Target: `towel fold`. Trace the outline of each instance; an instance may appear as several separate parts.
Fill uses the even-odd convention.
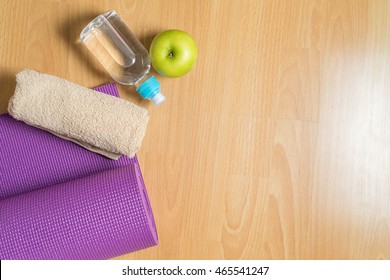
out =
[[[56,135],[75,142],[90,150],[100,153],[111,158],[117,158],[117,155],[125,155],[132,158],[140,147],[146,131],[148,120],[148,111],[125,100],[106,95],[54,76],[30,70],[23,70],[17,74],[15,94],[10,99],[8,110],[11,116],[28,124],[48,131]]]

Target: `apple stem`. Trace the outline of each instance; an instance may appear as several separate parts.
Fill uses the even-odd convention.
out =
[[[171,51],[169,51],[169,58],[172,59],[173,57],[173,52]]]

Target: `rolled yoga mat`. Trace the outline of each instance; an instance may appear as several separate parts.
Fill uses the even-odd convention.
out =
[[[5,114],[0,117],[0,259],[106,259],[157,245],[158,241],[154,220],[137,158],[121,157],[117,162],[88,151],[76,144],[59,138],[48,132],[34,128]],[[95,89],[118,97],[115,84],[108,84]]]

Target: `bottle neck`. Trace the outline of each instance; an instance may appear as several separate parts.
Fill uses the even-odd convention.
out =
[[[148,72],[149,73],[147,73],[140,78],[133,83],[135,84],[133,84],[136,88],[137,89],[147,80],[151,77],[153,76]]]

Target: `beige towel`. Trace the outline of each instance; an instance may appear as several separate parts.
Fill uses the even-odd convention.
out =
[[[115,154],[133,157],[140,147],[146,130],[148,119],[148,111],[125,100],[94,91],[57,77],[30,70],[23,70],[16,75],[17,83],[15,93],[11,98],[8,107],[8,111],[13,117],[30,125],[44,129],[56,135],[77,143],[92,151],[97,152],[111,158],[118,158]]]

